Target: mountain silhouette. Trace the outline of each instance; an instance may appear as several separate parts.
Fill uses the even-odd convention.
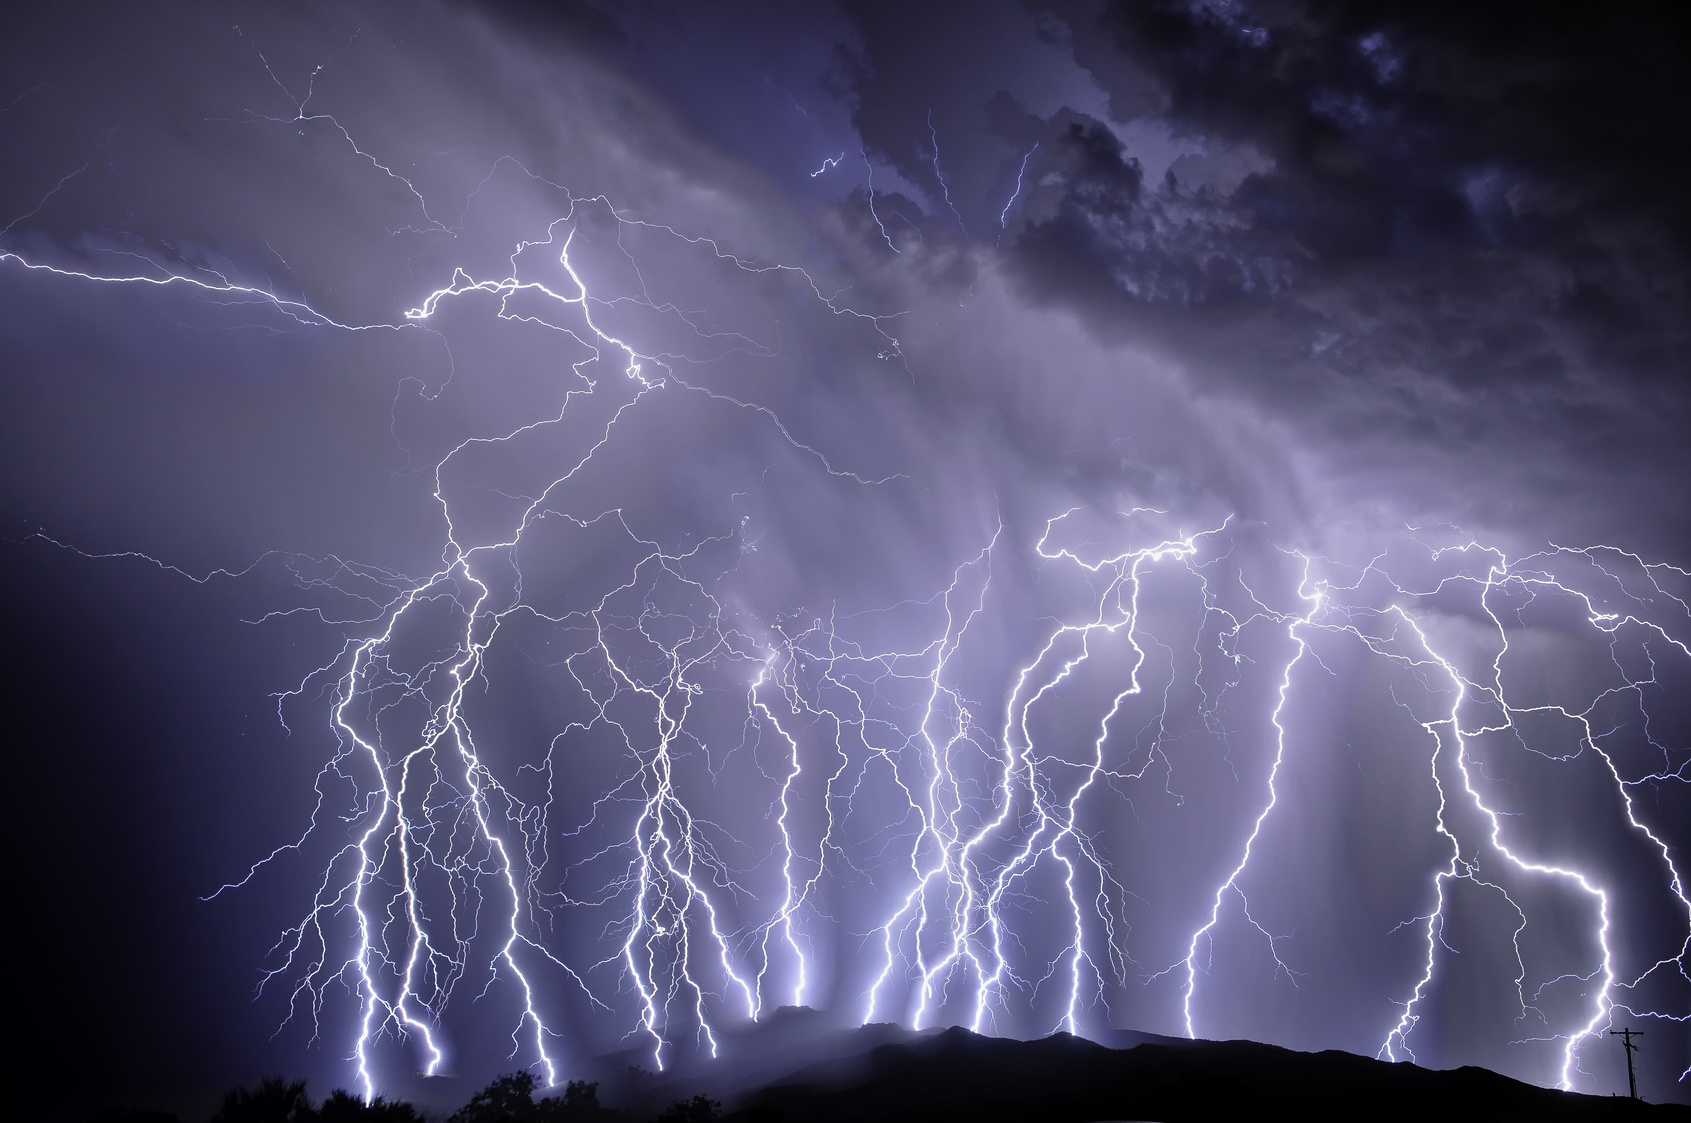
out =
[[[987,1037],[957,1028],[887,1042],[888,1027],[868,1027],[846,1037],[835,1054],[740,1098],[724,1120],[763,1123],[827,1123],[851,1120],[1051,1121],[1146,1120],[1286,1119],[1545,1120],[1691,1119],[1691,1108],[1543,1089],[1478,1067],[1436,1070],[1333,1051],[1308,1053],[1247,1041],[1215,1042],[1160,1038],[1118,1049],[1062,1033],[1033,1042]],[[866,1048],[851,1047],[855,1036]]]

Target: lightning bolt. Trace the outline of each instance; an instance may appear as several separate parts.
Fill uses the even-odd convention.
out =
[[[1386,1059],[1414,1059],[1408,1041],[1436,978],[1449,904],[1447,886],[1463,880],[1499,896],[1519,921],[1512,933],[1519,1014],[1545,1016],[1526,998],[1522,939],[1529,927],[1528,912],[1504,883],[1518,874],[1550,881],[1586,902],[1595,961],[1588,972],[1549,979],[1534,992],[1571,980],[1595,984],[1584,1013],[1549,1038],[1563,1043],[1557,1081],[1573,1090],[1580,1045],[1610,1025],[1617,989],[1636,990],[1651,975],[1670,968],[1687,980],[1687,952],[1691,950],[1691,903],[1667,842],[1640,817],[1633,792],[1642,785],[1683,780],[1684,764],[1628,779],[1603,742],[1622,729],[1597,730],[1593,714],[1615,698],[1631,694],[1647,727],[1644,690],[1658,684],[1650,643],[1664,644],[1668,654],[1691,657],[1691,647],[1646,610],[1665,610],[1682,627],[1689,615],[1685,602],[1661,586],[1654,573],[1683,570],[1646,564],[1637,556],[1609,547],[1552,550],[1512,562],[1497,549],[1470,542],[1427,552],[1433,563],[1485,558],[1483,571],[1453,572],[1427,587],[1405,587],[1391,580],[1376,557],[1350,585],[1315,576],[1315,558],[1298,553],[1304,571],[1298,591],[1306,606],[1301,613],[1268,614],[1282,623],[1296,650],[1284,667],[1272,721],[1276,747],[1264,804],[1254,820],[1237,863],[1215,890],[1207,921],[1193,932],[1185,961],[1184,1015],[1186,1032],[1194,1037],[1201,946],[1212,938],[1228,901],[1237,898],[1249,922],[1248,902],[1240,884],[1253,860],[1253,848],[1278,802],[1276,782],[1290,745],[1283,717],[1293,693],[1294,675],[1311,654],[1311,636],[1321,633],[1352,638],[1371,654],[1412,672],[1446,706],[1415,718],[1431,740],[1430,771],[1438,802],[1434,829],[1449,847],[1449,862],[1433,876],[1433,907],[1423,918],[1426,954],[1422,971],[1378,1052]],[[1679,947],[1623,982],[1613,946],[1612,893],[1595,874],[1535,857],[1509,841],[1505,812],[1498,807],[1473,749],[1477,739],[1511,737],[1526,752],[1550,755],[1529,745],[1519,721],[1533,715],[1552,715],[1578,728],[1578,749],[1558,761],[1589,751],[1600,758],[1628,824],[1657,855],[1667,888],[1688,927]],[[1529,603],[1556,595],[1577,604],[1587,627],[1617,640],[1624,631],[1638,634],[1649,678],[1628,676],[1618,646],[1609,649],[1618,682],[1596,693],[1584,707],[1513,704],[1503,681],[1512,638],[1501,603],[1512,592]],[[1477,675],[1436,643],[1425,622],[1436,618],[1435,601],[1467,589],[1472,594],[1471,608],[1490,625],[1496,647]],[[1599,607],[1598,593],[1554,576],[1549,567],[1576,557],[1586,560],[1609,586],[1603,596],[1633,604],[1631,612]],[[1633,563],[1649,590],[1643,595],[1633,593],[1597,559],[1612,555]],[[1370,604],[1355,597],[1370,580],[1399,603]],[[1464,827],[1451,801],[1453,787],[1482,828]],[[1497,716],[1486,722],[1463,716],[1482,712],[1476,702]],[[1679,1015],[1633,1010],[1634,1015],[1682,1020]],[[1668,749],[1650,737],[1649,743],[1668,758]]]
[[[1536,1020],[1559,1052],[1558,1083],[1578,1086],[1581,1050],[1619,1011],[1677,1022],[1671,987],[1691,980],[1691,909],[1671,837],[1643,795],[1689,783],[1691,756],[1652,726],[1652,700],[1691,667],[1691,608],[1677,591],[1691,574],[1612,547],[1555,547],[1514,560],[1474,540],[1353,567],[1289,548],[1264,562],[1231,517],[1199,522],[1149,506],[1113,513],[1075,507],[1021,530],[999,518],[925,592],[883,608],[758,615],[733,581],[764,533],[750,516],[678,545],[599,493],[634,425],[668,405],[741,414],[819,480],[873,489],[900,480],[833,457],[769,407],[692,374],[732,356],[770,358],[780,347],[654,295],[636,242],[647,238],[742,279],[789,286],[808,309],[863,330],[881,360],[904,362],[895,316],[859,310],[799,266],[761,261],[542,179],[509,157],[496,163],[465,204],[501,173],[554,192],[555,214],[488,276],[458,267],[391,322],[351,322],[268,285],[126,252],[95,254],[111,271],[0,250],[0,264],[43,282],[176,291],[298,330],[449,335],[454,314],[547,334],[559,353],[553,411],[458,443],[432,464],[432,496],[443,530],[433,572],[409,575],[342,560],[277,554],[302,587],[360,605],[349,617],[297,606],[353,633],[332,657],[278,696],[278,711],[322,697],[333,743],[305,829],[211,896],[238,889],[314,845],[330,851],[301,917],[278,938],[260,988],[279,987],[316,1038],[340,989],[357,997],[347,1050],[367,1099],[380,1090],[379,1045],[404,1042],[425,1074],[441,1072],[450,1044],[443,1017],[462,985],[509,1008],[511,1053],[555,1084],[567,1066],[557,1039],[574,1001],[646,1042],[659,1069],[685,1048],[716,1054],[722,1026],[763,1017],[771,1005],[825,1001],[824,957],[860,914],[863,970],[833,969],[864,1021],[965,1022],[976,1030],[1097,1032],[1165,977],[1179,984],[1179,1004],[1148,1013],[1187,1032],[1223,1023],[1203,995],[1223,931],[1254,933],[1293,984],[1315,968],[1251,906],[1273,895],[1274,827],[1299,744],[1301,689],[1334,650],[1383,665],[1410,697],[1391,701],[1423,731],[1441,862],[1428,873],[1428,908],[1402,922],[1422,935],[1379,1055],[1412,1059],[1411,1038],[1438,992],[1456,885],[1498,898],[1509,911],[1516,1021]],[[1268,746],[1266,777],[1215,880],[1175,906],[1193,918],[1179,949],[1135,949],[1130,909],[1145,902],[1117,869],[1119,811],[1157,770],[1171,799],[1181,761],[1174,711],[1194,697],[1198,729],[1224,740],[1241,683],[1263,676],[1271,701],[1242,723]],[[1600,868],[1540,852],[1489,769],[1509,750],[1559,765],[1594,757],[1629,833],[1652,858],[1653,888],[1684,917],[1680,942],[1638,959],[1636,888],[1614,884]],[[540,648],[571,709],[540,759],[516,766],[480,711],[505,659]],[[1514,659],[1543,618],[1606,648],[1613,676],[1575,701],[1521,700]],[[460,234],[436,219],[416,185],[311,106],[318,70],[297,96],[258,54],[292,115],[247,114],[250,123],[329,131],[367,169],[405,189],[414,232]],[[1533,947],[1546,895],[1582,915],[1587,947],[1571,970],[1543,971]],[[620,550],[608,585],[546,591],[557,556]],[[477,467],[500,453],[543,463],[520,493],[483,486]],[[618,282],[595,274],[591,230],[612,230]],[[617,773],[585,793],[580,781],[609,744]],[[1027,569],[1050,601],[1036,612],[1014,576]],[[1541,723],[1571,731],[1574,750],[1542,747]],[[1481,622],[1485,643],[1452,640],[1453,619]],[[958,225],[930,114],[933,169]],[[1022,158],[1000,231],[1022,192],[1035,145]],[[872,163],[867,206],[886,245],[901,255],[876,210]],[[724,794],[732,768],[764,786]],[[595,942],[575,916],[606,916]],[[1184,612],[1178,646],[1161,609]],[[587,808],[567,825],[552,821],[573,800]],[[1556,995],[1582,986],[1576,1014]]]
[[[966,226],[962,216],[952,199],[948,181],[941,167],[939,141],[936,129],[932,120],[932,111],[930,107],[926,116],[932,145],[931,165],[942,190],[943,201],[956,220],[960,231],[967,237]]]
[[[1007,228],[1007,220],[1010,212],[1022,192],[1028,162],[1039,147],[1037,141],[1022,158],[1019,166],[1015,185],[1001,212],[1000,219],[1001,234]]]

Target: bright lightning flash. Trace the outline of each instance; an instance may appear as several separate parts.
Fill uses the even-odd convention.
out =
[[[1691,900],[1649,793],[1691,783],[1685,746],[1656,740],[1648,715],[1669,680],[1691,674],[1687,573],[1609,547],[1555,548],[1515,560],[1476,542],[1425,548],[1401,565],[1424,577],[1394,581],[1398,554],[1350,570],[1314,555],[1261,548],[1226,518],[1186,529],[1178,512],[1067,510],[1032,536],[989,526],[938,588],[875,612],[806,608],[760,617],[733,579],[765,531],[747,518],[679,547],[620,505],[596,503],[602,463],[632,442],[639,419],[677,399],[742,414],[824,483],[878,489],[897,477],[836,466],[765,405],[712,388],[689,372],[732,355],[773,356],[778,348],[653,296],[631,245],[648,238],[735,276],[788,285],[809,310],[857,327],[885,359],[904,361],[888,319],[854,309],[796,266],[762,264],[595,199],[561,193],[555,219],[513,248],[500,276],[457,269],[391,323],[349,323],[270,287],[158,263],[112,273],[0,252],[0,264],[52,283],[160,286],[279,319],[289,330],[449,333],[448,312],[550,337],[561,355],[557,411],[454,445],[432,468],[442,533],[439,567],[417,577],[342,563],[327,582],[376,606],[338,652],[280,699],[285,706],[323,695],[335,744],[307,830],[221,891],[237,889],[310,841],[335,840],[303,916],[282,935],[266,978],[317,1031],[340,986],[357,997],[347,1045],[366,1097],[383,1088],[375,1046],[385,1038],[412,1043],[422,1072],[440,1072],[449,1046],[442,1016],[462,984],[509,1010],[511,1053],[555,1083],[569,1071],[558,1040],[567,999],[643,1038],[660,1068],[678,1051],[716,1053],[721,1028],[790,1004],[847,1005],[863,1018],[1004,1032],[1095,1032],[1128,1016],[1197,1033],[1226,1024],[1206,988],[1224,932],[1265,940],[1275,971],[1295,983],[1319,968],[1260,919],[1281,871],[1272,836],[1298,752],[1306,684],[1335,657],[1376,661],[1394,684],[1390,707],[1422,730],[1442,863],[1426,872],[1427,911],[1401,919],[1423,935],[1379,1047],[1382,1057],[1411,1058],[1417,1025],[1438,996],[1456,885],[1494,896],[1510,915],[1516,1020],[1559,1050],[1558,1081],[1578,1086],[1581,1052],[1616,1016],[1691,1019],[1656,996],[1691,980]],[[1240,773],[1252,813],[1219,829],[1237,848],[1171,909],[1191,920],[1179,947],[1135,946],[1136,890],[1119,871],[1123,829],[1138,796],[1183,802],[1180,725],[1264,751]],[[1624,932],[1640,889],[1521,835],[1500,771],[1509,752],[1565,768],[1596,758],[1618,816],[1651,859],[1655,891],[1673,902],[1685,936],[1641,962]],[[503,659],[540,635],[576,716],[557,730],[543,759],[514,769],[475,711]],[[1609,652],[1608,680],[1573,700],[1523,696],[1513,665],[1551,618]],[[1585,918],[1584,960],[1538,978],[1532,916],[1548,900]],[[610,583],[561,599],[541,590],[559,542],[624,558]],[[547,468],[518,496],[465,486],[488,456],[542,450]],[[410,229],[444,232],[413,185],[367,154],[331,116],[308,112],[309,90],[284,125],[327,128],[381,175],[402,182],[422,219]],[[597,280],[583,231],[608,228],[632,282]],[[1006,561],[1036,569],[1052,603],[1039,613],[1004,575]],[[609,745],[621,770],[583,798],[578,763]],[[758,787],[711,794],[734,760],[754,762]],[[985,670],[1007,634],[1023,644],[1000,678]],[[1179,985],[1178,1010],[1148,998],[1163,979]],[[1029,149],[999,225],[1022,194]],[[553,821],[566,801],[587,807],[580,819]],[[608,916],[596,936],[572,916]],[[329,805],[345,789],[354,793],[338,819]]]

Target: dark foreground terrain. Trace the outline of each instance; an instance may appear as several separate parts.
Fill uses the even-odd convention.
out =
[[[1188,1041],[1121,1033],[1120,1049],[1062,1034],[1032,1042],[985,1037],[958,1028],[918,1035],[887,1025],[835,1031],[795,1009],[731,1043],[720,1061],[656,1078],[632,1069],[607,1067],[603,1084],[580,1082],[546,1093],[525,1073],[499,1079],[457,1110],[425,1112],[404,1103],[365,1105],[341,1093],[315,1104],[300,1085],[277,1081],[227,1094],[212,1123],[413,1123],[426,1118],[461,1123],[822,1123],[852,1121],[1041,1121],[1075,1123],[1110,1120],[1186,1121],[1284,1119],[1421,1120],[1608,1120],[1691,1121],[1691,1107],[1567,1093],[1529,1085],[1480,1068],[1433,1070],[1338,1052],[1302,1053],[1259,1043]],[[113,1109],[96,1117],[101,1123],[176,1123],[176,1116]],[[600,1106],[599,1087],[621,1107]]]
[[[1477,1067],[1440,1071],[1384,1062],[1335,1051],[1311,1054],[1248,1042],[1145,1044],[1121,1051],[1065,1035],[1027,1042],[985,1038],[954,1028],[923,1041],[880,1047],[871,1055],[867,1074],[843,1087],[797,1079],[760,1090],[729,1118],[821,1121],[870,1120],[1094,1120],[1347,1119],[1486,1120],[1691,1119],[1691,1108],[1646,1104],[1621,1098],[1578,1095],[1531,1086]]]

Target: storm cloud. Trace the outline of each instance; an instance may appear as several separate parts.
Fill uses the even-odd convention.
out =
[[[799,1000],[839,1020],[971,1025],[1011,1035],[1141,1029],[1486,1065],[1535,1081],[1611,1090],[1610,1023],[1648,1021],[1652,1098],[1684,1098],[1686,976],[1686,589],[1687,525],[1687,124],[1682,42],[1647,5],[1601,13],[1496,5],[1009,0],[979,5],[565,4],[56,6],[8,29],[0,104],[0,510],[17,623],[8,656],[26,799],[18,894],[41,973],[26,985],[46,1071],[94,1070],[89,1097],[193,1098],[277,1068],[450,1102],[417,1068],[480,1078],[516,1063],[551,1077],[696,1061],[751,1016]],[[355,893],[383,901],[376,945],[359,944]]]

